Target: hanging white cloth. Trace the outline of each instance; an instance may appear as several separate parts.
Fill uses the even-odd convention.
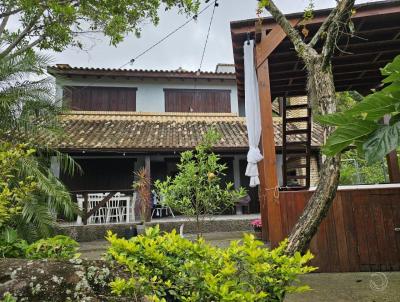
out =
[[[260,184],[258,168],[257,163],[263,159],[263,157],[258,147],[259,145],[261,133],[261,122],[260,111],[259,94],[257,76],[254,61],[254,40],[245,41],[244,46],[244,64],[245,86],[245,101],[246,121],[248,134],[249,150],[247,156],[247,162],[248,162],[245,175],[250,177],[250,187],[255,187]]]

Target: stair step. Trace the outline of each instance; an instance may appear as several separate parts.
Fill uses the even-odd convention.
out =
[[[307,156],[307,151],[306,147],[294,147],[290,148],[286,148],[285,151],[288,156],[291,155],[289,156],[300,154],[304,154],[304,156]],[[306,151],[305,152],[305,153],[302,152]]]
[[[290,170],[295,169],[307,168],[307,164],[294,164],[290,165],[286,165],[286,168],[287,170],[292,169]]]
[[[307,176],[305,175],[287,175],[286,178],[289,179],[307,179]]]
[[[307,134],[309,130],[307,129],[295,129],[293,130],[286,130],[286,135],[304,134]]]
[[[286,123],[304,122],[308,122],[309,121],[309,117],[294,117],[292,118],[286,118]]]
[[[306,190],[309,188],[306,186],[291,186],[287,187],[281,187],[280,190],[283,191],[293,191]]]
[[[297,147],[301,147],[306,148],[308,143],[307,141],[294,141],[290,142],[286,142],[286,147],[290,147],[294,148]]]
[[[293,105],[286,105],[286,109],[289,110],[304,109],[308,109],[308,104],[295,104]]]
[[[293,162],[294,160],[303,159],[301,158],[306,158],[307,154],[308,153],[290,153],[292,154],[287,154],[286,158],[286,162]]]

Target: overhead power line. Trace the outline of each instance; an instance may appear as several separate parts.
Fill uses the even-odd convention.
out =
[[[214,4],[213,9],[208,29],[204,46],[201,58],[200,65],[198,70],[200,73],[204,59],[205,54],[211,28],[214,17],[216,7],[220,6],[219,5],[217,1],[218,0],[215,0],[214,2],[209,5]]]
[[[163,42],[171,36],[190,23],[194,20],[197,21],[197,18],[212,6],[213,6],[213,11],[212,16],[214,15],[215,7],[218,6],[217,1],[218,0],[216,0],[204,7],[200,12],[189,19],[158,41],[140,53],[135,57],[129,61],[126,65],[130,63],[134,63],[137,59],[141,57],[154,48]],[[211,22],[208,30],[207,39],[208,39],[209,32],[210,30],[211,24]],[[203,57],[204,55],[204,50],[203,52]]]
[[[117,69],[121,69],[128,65],[128,64],[132,64],[138,59],[163,42],[171,36],[187,25],[193,21],[197,21],[198,16],[199,16],[209,9],[212,5],[213,7],[213,14],[214,16],[215,7],[218,6],[217,0],[211,2],[191,18],[187,20],[182,24],[175,29],[170,32],[162,38],[144,50],[135,57],[131,59],[127,62],[116,68]],[[92,85],[86,85],[82,87],[79,88],[78,91],[82,90],[89,87],[93,86],[95,84],[90,84]],[[211,24],[211,22],[208,30],[207,39],[209,34]],[[112,71],[110,73],[106,73],[103,75],[111,75]],[[204,56],[204,52],[205,48],[204,47],[203,54],[203,58]],[[209,0],[205,2],[208,4]],[[207,40],[206,43],[207,45]]]

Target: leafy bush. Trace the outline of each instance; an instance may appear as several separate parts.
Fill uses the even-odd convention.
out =
[[[308,290],[308,286],[299,286],[292,283],[297,281],[297,275],[312,272],[315,268],[305,265],[313,257],[309,251],[303,257],[297,252],[293,258],[284,254],[286,242],[282,243],[279,248],[272,250],[265,248],[262,242],[255,240],[252,235],[245,235],[242,241],[233,241],[228,248],[224,249],[210,246],[201,238],[193,242],[178,235],[175,231],[161,235],[158,227],[145,230],[147,235],[134,237],[128,240],[119,238],[114,234],[108,233],[107,240],[112,244],[108,251],[108,257],[127,268],[131,275],[130,279],[116,278],[110,285],[114,294],[121,295],[128,295],[134,298],[145,296],[152,301],[282,301],[286,293]]]
[[[16,231],[12,229],[8,228],[7,228],[5,229],[4,229],[0,236],[0,257],[7,258],[21,258],[25,256],[25,252],[28,245],[26,241],[18,237],[18,235]]]
[[[26,257],[30,259],[59,259],[57,260],[65,259],[69,259],[79,257],[79,255],[77,252],[79,245],[76,241],[69,237],[61,235],[57,235],[57,236],[50,238],[38,240],[30,245],[29,246],[26,251]]]
[[[0,222],[0,229],[4,228],[13,222],[18,214],[22,212],[23,203],[36,188],[36,184],[31,177],[20,177],[20,173],[18,163],[20,161],[29,158],[36,151],[28,148],[24,145],[20,145],[14,146],[9,143],[7,143],[0,141]]]
[[[188,151],[181,153],[180,163],[177,165],[178,171],[177,175],[173,178],[169,177],[164,182],[156,181],[155,186],[163,198],[162,202],[183,215],[196,218],[196,231],[199,235],[201,231],[201,224],[206,215],[218,214],[233,208],[235,202],[240,198],[246,195],[244,188],[234,189],[234,185],[229,182],[222,186],[222,177],[225,176],[226,165],[220,163],[220,156],[211,152],[212,148],[221,138],[220,134],[213,130],[206,132],[201,143],[192,151]]]
[[[369,164],[362,157],[361,159],[356,150],[350,150],[343,153],[342,158],[341,168],[340,175],[340,184],[344,185],[365,184],[373,184],[384,183],[386,182],[385,167],[382,161]]]
[[[0,302],[17,302],[17,298],[16,300],[9,292],[6,292],[5,294],[4,292],[3,299],[0,300]]]

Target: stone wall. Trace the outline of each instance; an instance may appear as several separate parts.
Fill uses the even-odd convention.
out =
[[[127,224],[116,224],[94,225],[59,225],[57,228],[57,233],[69,236],[79,242],[86,242],[104,239],[108,230],[109,230],[121,237],[126,236],[128,237],[136,234],[136,223],[129,223]],[[216,232],[252,231],[250,224],[252,220],[258,217],[258,215],[243,215],[239,216],[230,216],[226,217],[222,216],[216,216],[215,219],[208,218],[204,222],[201,232],[205,233]],[[148,224],[154,226],[158,224],[161,230],[170,232],[175,229],[179,232],[180,225],[184,224],[184,233],[189,234],[194,234],[196,229],[194,221],[182,218],[178,218],[174,220],[164,220],[151,222]]]

